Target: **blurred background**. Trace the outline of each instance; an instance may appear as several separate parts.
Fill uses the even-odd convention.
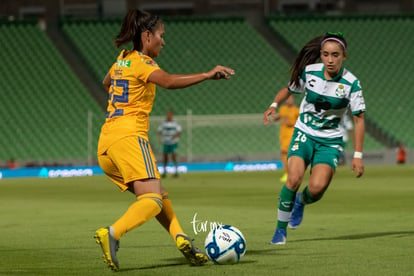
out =
[[[0,166],[32,167],[43,166],[96,165],[96,149],[99,132],[104,119],[107,96],[101,85],[103,79],[119,52],[112,42],[128,9],[138,8],[160,15],[165,23],[165,47],[156,61],[168,73],[186,73],[206,71],[219,64],[235,68],[236,74],[231,81],[210,81],[181,90],[167,90],[158,88],[151,119],[150,139],[154,151],[160,161],[161,147],[157,138],[157,129],[170,108],[183,129],[178,151],[180,162],[272,160],[279,160],[279,123],[263,126],[262,117],[278,90],[288,83],[290,65],[303,45],[312,38],[330,31],[343,31],[349,46],[345,66],[361,80],[367,107],[366,117],[365,162],[377,164],[395,164],[399,144],[407,149],[407,163],[413,163],[414,131],[412,124],[414,117],[414,79],[411,74],[414,70],[414,0],[336,0],[149,0],[1,0],[0,5],[0,121]],[[351,141],[345,146],[348,159],[353,151]],[[301,99],[295,98],[297,105]]]

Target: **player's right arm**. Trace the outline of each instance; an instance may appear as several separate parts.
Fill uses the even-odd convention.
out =
[[[230,79],[235,73],[233,69],[224,66],[218,65],[216,67],[207,72],[202,73],[186,74],[170,74],[166,72],[161,69],[152,72],[148,79],[148,81],[167,89],[173,89],[184,88],[201,82],[210,79]]]
[[[288,87],[284,87],[277,93],[273,102],[269,108],[264,112],[263,121],[264,125],[266,125],[270,122],[269,118],[271,115],[274,119],[276,116],[276,108],[286,100],[290,95],[290,93]]]

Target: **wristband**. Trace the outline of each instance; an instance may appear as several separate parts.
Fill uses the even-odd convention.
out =
[[[274,102],[269,106],[275,108],[276,109],[278,105],[276,102]]]
[[[355,151],[353,157],[353,158],[357,158],[362,159],[363,155],[363,154],[364,153],[360,152]]]

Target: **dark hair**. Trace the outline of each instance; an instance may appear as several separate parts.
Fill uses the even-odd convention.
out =
[[[117,48],[118,48],[122,45],[127,43],[131,41],[133,42],[133,49],[136,50],[141,51],[143,46],[141,39],[141,33],[147,30],[152,32],[159,23],[162,23],[162,21],[158,16],[150,14],[149,12],[143,11],[136,9],[131,9],[126,15],[123,20],[120,32],[115,38],[114,42]]]
[[[300,78],[303,71],[307,65],[315,63],[320,57],[321,45],[324,42],[331,40],[336,41],[340,44],[344,51],[346,51],[347,44],[345,39],[342,33],[333,33],[329,32],[324,35],[316,37],[306,43],[297,56],[290,70],[291,72],[291,77],[289,82],[289,86],[293,84],[296,86],[300,86]]]

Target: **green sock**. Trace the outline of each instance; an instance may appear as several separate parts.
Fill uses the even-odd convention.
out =
[[[303,190],[301,200],[300,198],[301,203],[306,204],[310,204],[318,201],[322,198],[323,194],[320,196],[316,197],[312,197],[309,191],[308,186],[305,186],[307,187]]]
[[[282,228],[286,229],[288,224],[291,211],[292,211],[295,198],[296,194],[296,191],[288,189],[284,184],[280,193],[280,197],[278,209],[278,215],[277,228]]]

